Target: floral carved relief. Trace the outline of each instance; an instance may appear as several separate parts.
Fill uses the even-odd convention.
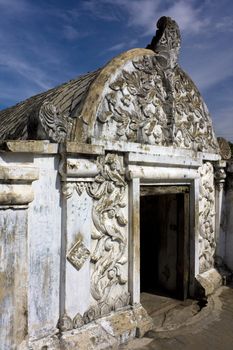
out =
[[[88,249],[84,246],[81,240],[74,242],[71,249],[67,254],[67,259],[77,270],[81,269],[86,260],[90,257],[91,277],[91,293],[93,300],[89,309],[85,312],[83,316],[78,315],[78,321],[82,317],[83,322],[87,323],[99,317],[129,304],[129,297],[127,281],[128,246],[127,239],[128,234],[127,207],[127,185],[124,178],[124,170],[122,164],[122,158],[116,154],[109,153],[104,157],[99,157],[97,161],[97,165],[99,172],[92,182],[69,182],[64,185],[63,192],[67,199],[71,198],[75,191],[80,197],[84,190],[93,199],[92,216],[92,247]]]
[[[107,156],[99,159],[99,168],[100,172],[92,186],[87,189],[90,196],[94,199],[92,216],[93,222],[92,240],[94,244],[94,248],[91,254],[92,271],[91,282],[91,292],[93,299],[97,301],[100,308],[108,309],[109,307],[114,308],[115,301],[111,294],[112,288],[117,285],[119,286],[127,284],[127,278],[124,267],[127,262],[127,221],[124,210],[126,206],[126,190],[127,186],[125,181],[122,167],[119,156],[115,154],[107,154]]]
[[[191,80],[181,69],[178,65],[172,66],[167,63],[163,51],[153,56],[144,56],[141,58],[127,63],[114,79],[106,87],[104,96],[97,113],[97,122],[95,130],[95,137],[97,137],[127,141],[153,144],[161,146],[169,146],[174,145],[178,147],[192,149],[200,151],[216,152],[218,149],[218,144],[212,129],[212,125],[208,111],[197,89]]]
[[[214,257],[216,245],[215,238],[215,203],[214,180],[214,171],[213,167],[211,163],[207,162],[199,169],[200,179],[200,186],[199,209],[199,260],[200,264],[199,271],[201,273],[206,271],[214,266]]]

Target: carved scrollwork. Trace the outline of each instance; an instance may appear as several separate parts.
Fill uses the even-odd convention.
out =
[[[107,135],[108,139],[117,139],[134,142],[153,144],[163,146],[170,146],[174,145],[178,147],[192,149],[199,151],[215,152],[219,151],[217,140],[214,134],[209,113],[197,89],[190,78],[184,73],[177,63],[180,46],[180,34],[178,26],[170,17],[161,17],[157,24],[158,29],[148,48],[153,50],[155,55],[146,55],[127,63],[109,82],[105,89],[105,94],[97,112],[97,118],[98,122],[95,131],[97,137]]]
[[[225,139],[221,137],[219,137],[217,138],[218,142],[220,151],[220,154],[223,160],[229,160],[231,157],[231,149],[228,141]]]
[[[68,182],[63,184],[62,192],[67,199],[71,197],[72,197],[73,194],[75,190],[79,196],[80,195],[88,188],[92,185],[88,182],[80,181],[82,182]]]
[[[107,135],[108,139],[117,139],[134,142],[147,143],[162,146],[168,146],[175,145],[178,147],[192,149],[199,151],[218,152],[218,144],[215,136],[213,132],[211,120],[207,109],[197,89],[189,77],[177,66],[172,69],[168,67],[165,70],[159,59],[159,55],[153,56],[146,56],[128,63],[110,84],[106,90],[106,94],[97,112],[98,121],[95,132],[97,137]]]
[[[114,154],[107,154],[107,157],[99,159],[99,168],[100,172],[92,186],[87,189],[88,193],[94,200],[92,218],[93,216],[93,225],[92,240],[96,241],[95,247],[91,255],[91,261],[93,265],[93,271],[91,279],[91,293],[93,297],[98,303],[100,310],[104,304],[112,304],[108,298],[112,287],[118,285],[123,285],[128,281],[121,268],[127,263],[127,236],[125,229],[127,222],[123,210],[126,206],[126,183],[124,179],[122,166],[118,155]]]
[[[110,86],[111,91],[106,94],[102,109],[98,112],[98,120],[103,123],[114,121],[116,126],[116,134],[119,139],[135,142],[139,142],[154,143],[160,145],[167,145],[170,132],[170,127],[168,123],[166,112],[167,108],[167,93],[165,88],[166,84],[166,77],[163,71],[156,69],[155,62],[149,57],[145,56],[140,60],[132,61],[133,71],[130,72],[125,69],[122,73]]]
[[[58,108],[49,102],[45,102],[41,107],[39,113],[39,119],[42,126],[46,134],[52,141],[59,142],[64,142],[68,137],[71,131],[72,123],[72,119],[69,117],[61,113]]]
[[[169,17],[162,16],[157,23],[157,29],[156,34],[153,38],[150,45],[147,46],[147,48],[152,50],[159,55],[158,59],[162,67],[167,68],[169,67],[172,68],[177,64],[178,57],[181,41],[180,31],[178,26],[176,22]]]
[[[175,116],[174,133],[174,144],[180,147],[189,148],[199,151],[218,152],[219,150],[217,140],[213,132],[212,123],[206,106],[201,97],[200,93],[187,75],[178,66],[175,70],[174,81]]]
[[[216,245],[215,238],[215,203],[214,182],[214,178],[213,167],[211,163],[207,162],[199,169],[200,179],[200,186],[199,209],[199,255],[200,265],[199,272],[201,273],[213,267],[214,265],[214,257]]]

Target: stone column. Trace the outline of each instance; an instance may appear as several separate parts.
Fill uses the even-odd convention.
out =
[[[226,240],[225,261],[229,269],[233,270],[233,217],[233,159],[232,159],[227,162],[227,173],[226,186],[225,207],[225,224]]]
[[[215,169],[214,178],[215,176],[215,210],[216,214],[215,219],[215,231],[216,253],[216,257],[220,257],[221,261],[224,257],[225,253],[225,245],[224,243],[225,239],[224,237],[220,237],[221,232],[220,228],[222,215],[223,207],[222,208],[223,202],[223,194],[224,186],[226,175],[225,171],[226,165],[226,161],[222,160],[221,160],[216,163],[214,167]]]
[[[33,194],[31,186],[32,181],[38,179],[38,172],[36,168],[23,165],[1,164],[0,167],[0,339],[1,349],[8,350],[16,350],[27,349],[28,327],[27,318],[28,308],[27,297],[28,269],[27,246],[28,242],[27,237],[27,211],[28,205],[33,199]]]

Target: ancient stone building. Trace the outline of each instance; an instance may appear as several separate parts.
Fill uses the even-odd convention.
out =
[[[223,192],[227,154],[220,150],[207,108],[197,88],[177,63],[180,46],[180,35],[178,25],[168,17],[161,17],[156,35],[147,49],[135,49],[122,53],[97,71],[87,74],[0,112],[0,188],[0,342],[3,350],[18,349],[96,349],[113,348],[135,336],[141,336],[153,326],[140,300],[140,292],[156,293],[158,289],[178,298],[195,297],[201,292],[207,295],[222,283],[222,277],[215,267],[225,264],[233,270],[232,210],[229,205],[233,192],[229,174],[228,193]],[[224,224],[220,227],[222,208],[224,206]],[[228,163],[228,173],[232,175],[232,164]]]

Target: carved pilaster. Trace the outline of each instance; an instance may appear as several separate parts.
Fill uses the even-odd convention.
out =
[[[63,181],[63,201],[65,232],[63,247],[63,269],[65,285],[62,292],[64,299],[60,317],[59,326],[61,330],[80,327],[84,324],[125,306],[129,304],[129,297],[127,281],[127,262],[128,257],[127,226],[127,185],[125,181],[125,173],[123,169],[123,158],[115,154],[110,153],[105,156],[87,159],[76,157],[64,157],[61,166]],[[74,282],[78,285],[75,290],[71,288]]]
[[[219,161],[219,162],[215,164],[214,169],[215,170],[214,175],[216,189],[219,191],[222,191],[224,187],[226,176],[226,171],[225,173],[226,166],[226,162],[224,161]]]
[[[0,167],[0,255],[1,259],[0,268],[1,272],[0,277],[0,343],[2,349],[16,349],[27,348],[27,343],[28,325],[27,321],[28,307],[27,299],[28,271],[27,251],[28,241],[27,232],[28,228],[27,221],[27,209],[28,205],[33,199],[33,193],[31,185],[34,180],[38,179],[38,173],[37,169],[28,166],[1,164]]]

